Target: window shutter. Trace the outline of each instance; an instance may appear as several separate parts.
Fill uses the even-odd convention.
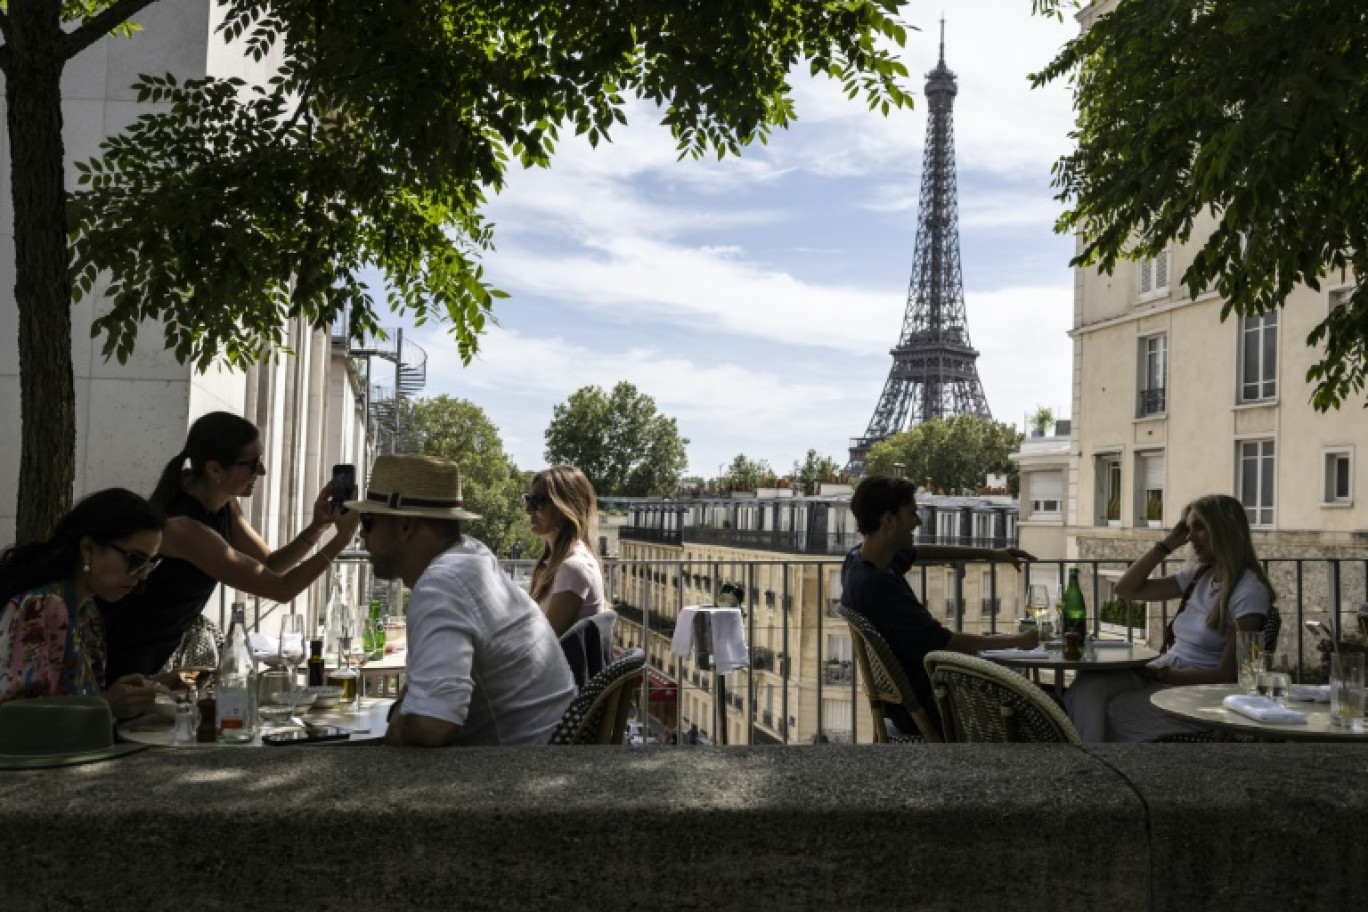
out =
[[[1156,454],[1145,457],[1143,470],[1144,484],[1143,490],[1163,490],[1164,468],[1164,455]]]

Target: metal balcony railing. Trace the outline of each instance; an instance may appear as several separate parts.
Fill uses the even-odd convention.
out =
[[[1162,387],[1138,391],[1137,398],[1137,416],[1142,417],[1164,413],[1166,409],[1166,390]]]

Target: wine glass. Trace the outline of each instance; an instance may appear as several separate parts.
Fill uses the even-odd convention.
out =
[[[278,654],[280,661],[288,670],[288,700],[291,711],[291,719],[295,718],[295,694],[297,670],[304,657],[304,618],[298,614],[292,613],[281,616]]]

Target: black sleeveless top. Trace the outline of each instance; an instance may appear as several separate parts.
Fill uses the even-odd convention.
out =
[[[105,685],[128,673],[155,674],[169,658],[196,617],[202,612],[218,582],[189,561],[168,557],[146,580],[143,586],[114,603],[97,602],[105,624],[108,654]],[[203,524],[231,543],[231,508],[227,504],[215,514],[208,513],[198,499],[179,491],[166,508],[168,518],[185,516]]]

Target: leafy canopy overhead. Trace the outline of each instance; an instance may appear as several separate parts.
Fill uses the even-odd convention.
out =
[[[1221,314],[1254,315],[1282,306],[1297,285],[1319,289],[1323,278],[1339,283],[1351,268],[1354,285],[1346,306],[1331,310],[1308,337],[1308,346],[1324,346],[1323,356],[1308,372],[1318,410],[1336,407],[1368,379],[1368,169],[1368,8],[1345,0],[1207,0],[1183,3],[1124,0],[1105,9],[1034,80],[1037,85],[1067,77],[1075,89],[1077,149],[1056,163],[1053,182],[1068,209],[1059,221],[1059,231],[1080,233],[1084,245],[1073,263],[1111,271],[1122,257],[1156,257],[1171,241],[1188,242],[1198,217],[1208,215],[1217,223],[1180,279],[1193,298],[1213,288],[1226,300]],[[1066,0],[1032,0],[1035,11],[1059,16]]]
[[[321,3],[316,0],[223,0],[221,34],[259,62],[279,64],[274,78],[260,87],[235,79],[144,76],[136,84],[139,99],[159,107],[104,143],[102,157],[79,165],[80,188],[72,201],[74,295],[91,294],[102,272],[110,276],[110,308],[93,325],[107,355],[128,359],[140,320],[160,320],[169,349],[202,369],[220,357],[237,366],[255,359],[265,343],[281,344],[285,317],[301,315],[321,329],[344,313],[353,337],[377,330],[376,301],[355,276],[367,266],[386,277],[391,309],[449,323],[462,358],[471,358],[498,292],[487,285],[478,258],[492,246],[491,226],[481,215],[488,191],[502,189],[509,164],[546,167],[564,130],[596,144],[623,122],[629,98],[655,103],[682,156],[732,153],[794,119],[790,79],[798,67],[841,81],[848,95],[882,111],[911,103],[897,81],[907,73],[886,48],[905,39],[895,0],[728,0],[724,2],[378,0],[372,3]],[[68,3],[72,15],[84,15],[109,3]]]

